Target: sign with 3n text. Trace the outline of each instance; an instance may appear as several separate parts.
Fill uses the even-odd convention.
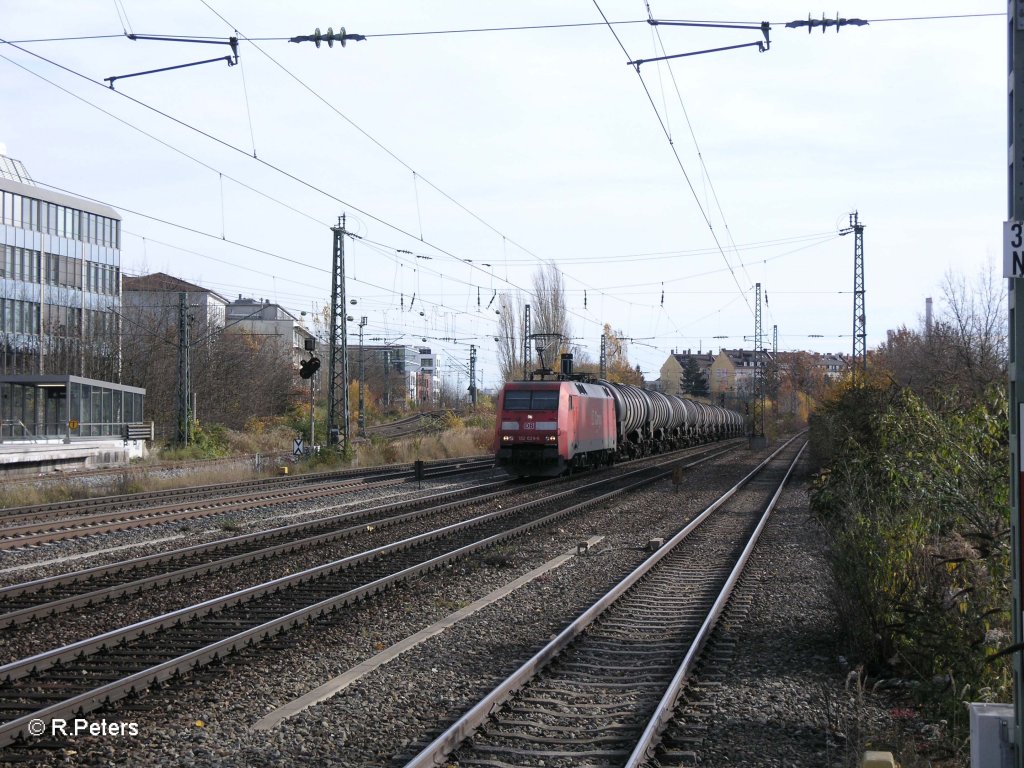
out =
[[[1015,220],[1004,221],[1004,253],[1003,257],[1004,267],[1004,278],[1024,278],[1024,224]]]

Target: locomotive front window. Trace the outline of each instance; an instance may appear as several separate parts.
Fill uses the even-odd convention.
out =
[[[555,410],[558,408],[559,390],[550,390],[548,391],[533,391],[532,406],[534,410]]]
[[[508,411],[554,410],[558,408],[559,390],[538,391],[522,390],[506,390],[504,400],[504,408]]]
[[[506,390],[504,400],[504,408],[507,410],[530,410],[530,392],[522,390]]]

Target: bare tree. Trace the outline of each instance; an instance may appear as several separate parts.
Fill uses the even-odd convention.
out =
[[[278,337],[239,332],[227,333],[207,321],[201,312],[189,317],[190,388],[197,404],[197,416],[202,426],[217,424],[243,430],[250,419],[280,415],[285,412],[301,380],[288,354],[283,352]],[[124,383],[146,388],[146,416],[157,423],[160,435],[171,436],[176,430],[179,331],[177,313],[146,307],[125,306],[123,312],[123,333]],[[308,390],[302,389],[302,398],[308,397]]]
[[[447,377],[439,377],[435,379],[435,395],[436,405],[441,408],[459,408],[462,404],[462,393],[457,385]]]
[[[994,268],[981,271],[977,276],[973,289],[969,289],[964,278],[951,272],[946,273],[943,285],[943,293],[947,309],[945,320],[952,345],[953,360],[966,386],[976,395],[993,383],[1004,378],[1008,360],[1006,339],[1007,317],[1005,303],[1006,293],[994,277]]]
[[[124,305],[122,309],[122,354],[123,362],[122,383],[146,389],[146,418],[156,422],[159,436],[174,434],[176,422],[176,398],[178,330],[169,313],[153,311],[148,307]]]
[[[524,332],[523,323],[523,302],[517,294],[502,293],[499,298],[499,314],[497,344],[499,372],[503,381],[512,381],[520,376],[524,366],[522,337]]]
[[[919,394],[935,409],[955,408],[973,401],[990,386],[1004,384],[1007,362],[1005,294],[990,270],[978,275],[973,288],[960,276],[947,272],[943,285],[943,296],[946,310],[930,327],[916,331],[903,327],[890,334],[890,339],[872,355],[898,384],[909,387]]]
[[[630,363],[628,356],[628,342],[621,330],[613,330],[610,324],[606,323],[602,329],[605,336],[607,375],[610,380],[619,383],[628,383],[639,387],[643,387],[643,376]]]
[[[569,322],[562,274],[554,263],[548,263],[533,275],[533,290],[528,300],[531,310],[531,334],[548,334],[558,342],[545,348],[544,363],[553,368],[560,354],[569,351],[571,347],[571,328]],[[499,317],[497,341],[499,370],[503,381],[510,381],[519,377],[524,366],[531,367],[540,361],[533,359],[532,349],[524,362],[524,308],[527,302],[519,294],[505,293],[499,297]]]
[[[534,273],[533,281],[532,312],[533,333],[546,334],[558,338],[557,344],[550,345],[545,351],[545,363],[549,368],[554,368],[560,354],[568,351],[571,339],[571,328],[568,317],[563,276],[561,272],[552,261]]]

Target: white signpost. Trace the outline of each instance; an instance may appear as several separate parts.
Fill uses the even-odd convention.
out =
[[[1004,278],[1019,278],[1024,277],[1024,224],[1015,220],[1005,221],[1003,226],[1004,252],[1003,256]]]

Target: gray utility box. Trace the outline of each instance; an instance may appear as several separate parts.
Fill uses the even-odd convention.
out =
[[[1015,716],[1013,704],[969,703],[971,756],[971,768],[1014,768],[1014,747],[1013,743]]]

